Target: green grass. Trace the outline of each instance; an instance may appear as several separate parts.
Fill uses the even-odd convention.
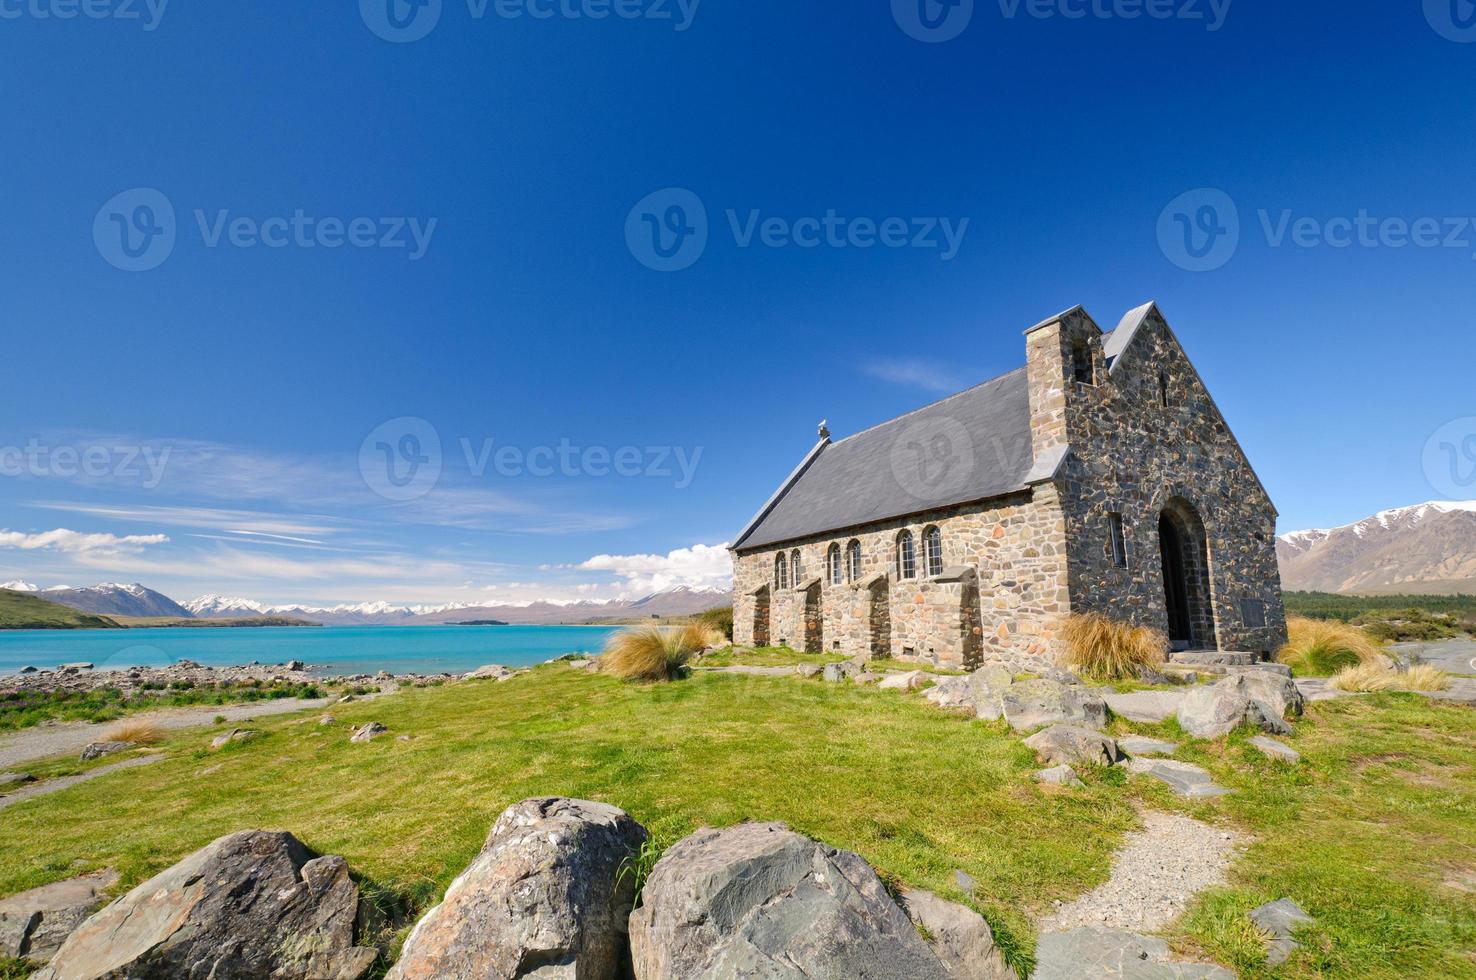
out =
[[[737,665],[760,666],[785,666],[803,664],[823,664],[841,661],[847,659],[838,653],[803,653],[786,647],[728,648],[708,652],[698,663],[702,666],[732,666]]]
[[[100,722],[115,720],[142,710],[199,705],[220,705],[289,698],[316,698],[325,696],[333,683],[276,681],[268,683],[256,681],[195,684],[178,680],[167,687],[160,685],[125,695],[119,688],[107,687],[84,691],[53,691],[17,690],[0,694],[0,731],[11,731],[50,721],[77,721]],[[363,693],[364,688],[353,688],[354,693]]]
[[[1185,803],[1148,778],[1085,768],[1085,791],[1047,789],[1032,782],[1033,754],[999,724],[971,721],[932,708],[916,695],[884,696],[865,686],[804,683],[794,678],[704,673],[667,685],[636,685],[552,666],[501,684],[458,683],[333,707],[334,726],[319,727],[320,710],[254,722],[266,737],[213,753],[206,748],[215,729],[168,734],[167,761],[114,774],[5,809],[7,847],[0,850],[0,896],[105,865],[119,869],[129,887],[224,833],[251,827],[291,830],[321,853],[343,854],[367,887],[423,910],[475,856],[492,821],[508,804],[530,795],[553,794],[605,800],[631,811],[663,848],[700,825],[725,826],[745,819],[780,820],[829,844],[859,851],[892,884],[909,883],[962,901],[951,872],[960,868],[980,881],[976,900],[1012,964],[1030,968],[1036,917],[1102,882],[1139,805],[1183,812],[1239,831],[1255,842],[1232,870],[1229,886],[1203,895],[1169,937],[1180,952],[1213,956],[1250,978],[1476,978],[1476,713],[1467,707],[1389,693],[1311,705],[1288,742],[1305,755],[1300,767],[1268,760],[1246,744],[1246,733],[1184,745],[1175,757],[1206,766],[1235,796]],[[1244,923],[1244,911],[1286,895],[1319,919],[1302,953],[1276,972],[1259,967],[1258,941]],[[349,725],[373,719],[390,726],[390,735],[363,745],[348,744]],[[1113,730],[1182,738],[1175,724],[1135,725],[1117,719]],[[639,858],[637,876],[657,857],[654,849]]]
[[[117,628],[120,624],[107,617],[87,614],[27,593],[0,588],[0,629]]]

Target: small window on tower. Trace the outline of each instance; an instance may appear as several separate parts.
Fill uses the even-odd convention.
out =
[[[1091,347],[1085,340],[1078,340],[1073,342],[1072,352],[1073,366],[1073,375],[1076,382],[1089,385],[1094,384],[1094,368]]]
[[[1160,373],[1158,381],[1159,385],[1159,398],[1161,407],[1165,408],[1169,407],[1169,385],[1166,373]]]
[[[1114,566],[1121,568],[1127,568],[1127,556],[1126,552],[1123,519],[1120,513],[1109,513],[1111,555]]]

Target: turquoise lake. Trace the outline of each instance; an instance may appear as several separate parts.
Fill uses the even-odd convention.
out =
[[[599,652],[616,627],[554,626],[364,626],[358,627],[184,628],[148,628],[109,630],[44,630],[0,631],[0,674],[12,673],[28,665],[43,669],[74,662],[92,662],[98,670],[143,666],[164,666],[186,658],[204,665],[274,664],[299,659],[325,674],[373,673],[384,669],[392,673],[461,673],[485,664],[530,665],[570,653]]]

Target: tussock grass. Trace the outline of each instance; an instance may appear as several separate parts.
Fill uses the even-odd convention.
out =
[[[625,631],[612,636],[599,660],[600,670],[625,680],[648,682],[668,681],[678,678],[689,660],[697,653],[723,645],[725,639],[721,631],[706,623],[693,623],[676,630],[653,627]]]
[[[151,746],[159,744],[164,738],[164,733],[157,725],[141,720],[125,720],[109,728],[105,733],[104,738],[110,741],[126,742],[142,746]]]
[[[1299,675],[1331,676],[1346,668],[1363,665],[1390,669],[1391,663],[1376,640],[1359,628],[1334,620],[1322,620],[1295,616],[1288,619],[1289,641],[1277,654],[1277,659]]]
[[[1156,668],[1163,665],[1169,642],[1164,634],[1148,627],[1136,626],[1111,619],[1098,612],[1067,616],[1062,626],[1066,649],[1061,659],[1061,665],[1089,678],[1100,680],[1119,680],[1138,676],[1138,668],[1143,666]]]
[[[1332,686],[1341,690],[1356,692],[1399,691],[1442,691],[1448,689],[1451,682],[1448,674],[1430,665],[1416,665],[1403,672],[1375,664],[1363,664],[1344,668],[1335,675],[1330,682]]]

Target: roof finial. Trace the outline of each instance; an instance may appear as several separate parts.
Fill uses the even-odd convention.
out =
[[[829,439],[831,434],[828,425],[828,420],[822,419],[819,424],[818,429],[818,434],[821,439]]]

